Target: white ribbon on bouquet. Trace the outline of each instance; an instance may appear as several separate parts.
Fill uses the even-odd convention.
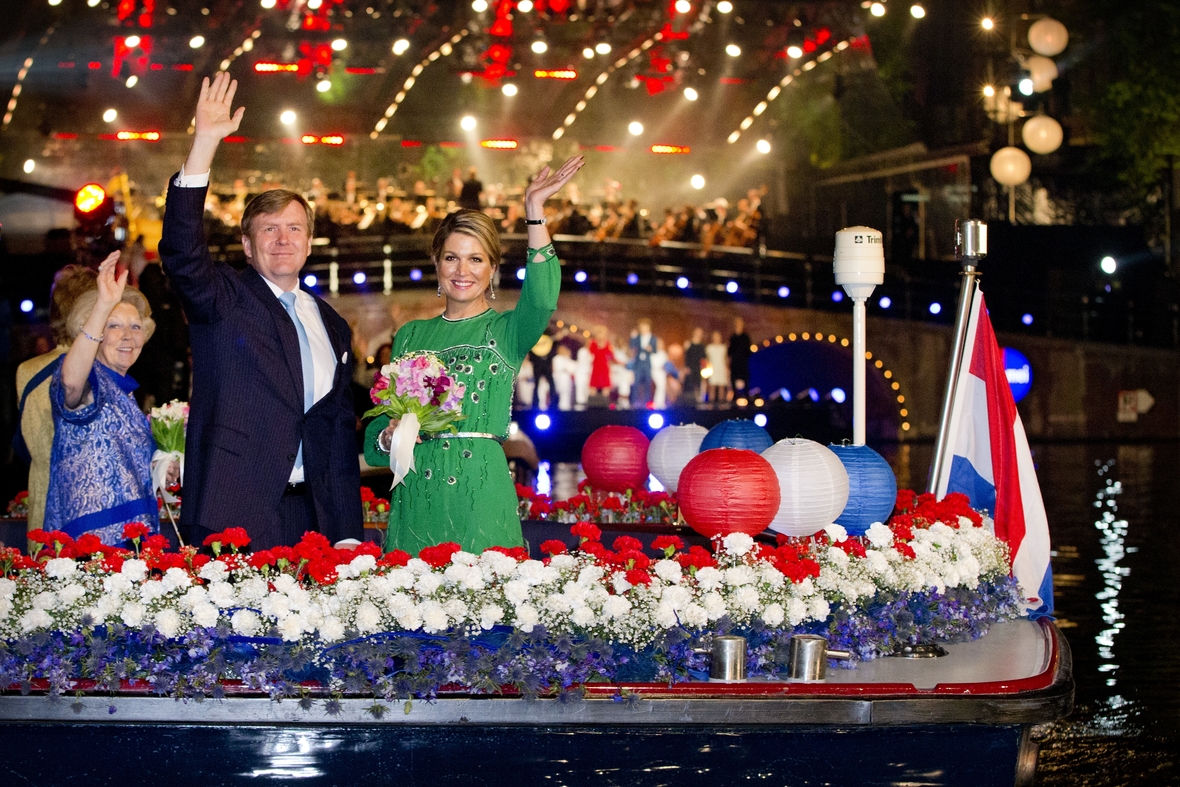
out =
[[[180,473],[179,481],[183,486],[184,464],[184,453],[179,451],[165,451],[157,449],[151,459],[151,474],[153,490],[168,503],[175,503],[179,499],[167,491],[167,474],[173,460],[178,462]]]
[[[414,457],[414,448],[418,440],[420,428],[419,420],[415,414],[411,412],[403,415],[391,436],[390,445],[390,466],[393,473],[393,481],[390,487],[391,491],[399,484],[403,482],[406,475],[410,472],[415,472]]]

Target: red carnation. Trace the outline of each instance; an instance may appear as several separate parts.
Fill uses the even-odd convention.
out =
[[[276,561],[285,561],[289,564],[296,565],[300,562],[300,557],[295,551],[293,547],[281,545],[270,548],[270,552],[274,555]]]
[[[628,569],[646,569],[650,564],[650,560],[646,554],[639,550],[631,549],[621,551],[616,555],[616,560],[618,564]]]
[[[676,560],[681,564],[682,568],[689,570],[693,572],[702,568],[711,567],[716,567],[716,562],[711,554],[705,549],[697,545],[693,545],[689,550],[676,556]]]
[[[104,544],[95,534],[88,532],[79,537],[75,544],[75,548],[78,554],[84,556],[89,556],[103,551]]]
[[[402,550],[394,550],[384,555],[378,562],[380,566],[391,567],[404,567],[411,558],[410,554]]]
[[[579,522],[570,528],[571,534],[580,538],[582,542],[593,541],[599,541],[602,534],[600,528],[589,522]]]
[[[642,543],[637,539],[630,536],[623,535],[616,538],[612,546],[615,550],[620,552],[627,551],[640,551],[643,547]]]
[[[484,551],[489,551],[498,552],[513,558],[519,562],[527,561],[529,558],[528,550],[524,547],[520,546],[514,547],[492,546]]]
[[[653,540],[651,547],[656,550],[664,552],[666,557],[671,557],[677,551],[683,549],[684,543],[680,537],[676,536],[660,536]]]
[[[541,543],[540,547],[540,551],[551,556],[568,553],[568,549],[565,543],[556,539],[550,539]]]
[[[612,559],[613,555],[600,541],[586,541],[579,546],[580,550],[585,553],[589,554],[602,561],[608,562]]]
[[[461,551],[461,546],[453,542],[445,542],[439,545],[423,548],[419,553],[419,557],[430,565],[435,568],[440,568],[450,563],[453,555],[457,552]]]
[[[515,486],[516,494],[519,499],[531,500],[535,498],[536,494],[532,488],[518,483]]]
[[[133,522],[123,525],[123,539],[137,542],[142,538],[150,534],[150,529],[144,522]]]
[[[351,562],[351,559],[361,555],[369,555],[375,558],[380,558],[382,554],[381,546],[371,541],[365,541],[353,550],[347,562]]]
[[[625,575],[627,581],[633,585],[650,585],[651,581],[651,575],[645,570],[636,568],[627,571]]]
[[[910,545],[906,543],[898,541],[894,541],[893,548],[905,557],[909,559],[914,559],[916,556],[914,551]]]
[[[848,555],[862,558],[866,557],[866,552],[863,544],[860,539],[853,537],[847,537],[844,541],[835,543],[835,546],[841,549]]]
[[[370,502],[375,499],[375,495],[372,490],[368,487],[361,487],[360,491],[362,503],[366,502]]]
[[[277,559],[271,550],[261,550],[250,555],[247,559],[247,564],[251,567],[257,569],[261,569],[265,566],[275,566]]]
[[[610,511],[620,511],[624,510],[624,506],[621,500],[614,496],[608,496],[601,502],[600,506],[603,510]]]
[[[338,576],[335,564],[326,560],[312,560],[307,567],[307,572],[315,582],[321,585],[329,585],[333,584],[338,580]]]
[[[147,536],[143,543],[143,548],[162,552],[168,548],[169,544],[166,537],[158,533]]]

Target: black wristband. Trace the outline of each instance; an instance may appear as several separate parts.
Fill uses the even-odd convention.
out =
[[[526,225],[534,226],[545,225],[546,223],[546,218],[534,219],[527,219],[526,217],[525,222]]]

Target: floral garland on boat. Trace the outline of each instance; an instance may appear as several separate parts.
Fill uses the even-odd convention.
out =
[[[61,692],[131,688],[176,696],[222,696],[228,684],[277,697],[308,695],[307,681],[317,681],[328,702],[349,693],[392,699],[433,696],[449,685],[467,692],[574,693],[588,681],[680,681],[700,674],[705,658],[696,652],[717,632],[747,635],[751,675],[775,675],[785,664],[787,643],[794,632],[823,633],[858,660],[876,658],[900,643],[978,637],[993,623],[1019,615],[1018,597],[1008,571],[1008,550],[962,500],[941,501],[903,494],[890,525],[874,524],[864,538],[847,537],[837,525],[806,539],[783,539],[773,547],[737,533],[718,540],[712,552],[663,535],[651,543],[664,557],[650,559],[637,539],[621,536],[607,547],[597,526],[583,521],[570,528],[582,543],[571,552],[558,540],[544,543],[545,561],[529,560],[524,548],[492,548],[477,556],[448,543],[422,549],[418,557],[365,544],[355,551],[334,550],[320,534],[308,533],[299,544],[246,554],[249,537],[238,527],[208,537],[209,556],[191,547],[168,553],[164,539],[133,523],[125,529],[130,549],[107,546],[87,535],[75,541],[59,531],[34,531],[29,537],[43,547],[31,557],[0,549],[0,686]]]

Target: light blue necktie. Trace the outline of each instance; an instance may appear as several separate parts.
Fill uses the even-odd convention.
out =
[[[309,340],[303,324],[297,314],[295,306],[296,296],[295,292],[284,292],[278,298],[293,321],[297,333],[300,349],[304,388],[304,406],[305,412],[311,408],[314,403],[314,374],[312,354]],[[300,444],[295,462],[295,468],[303,467],[302,442]]]

